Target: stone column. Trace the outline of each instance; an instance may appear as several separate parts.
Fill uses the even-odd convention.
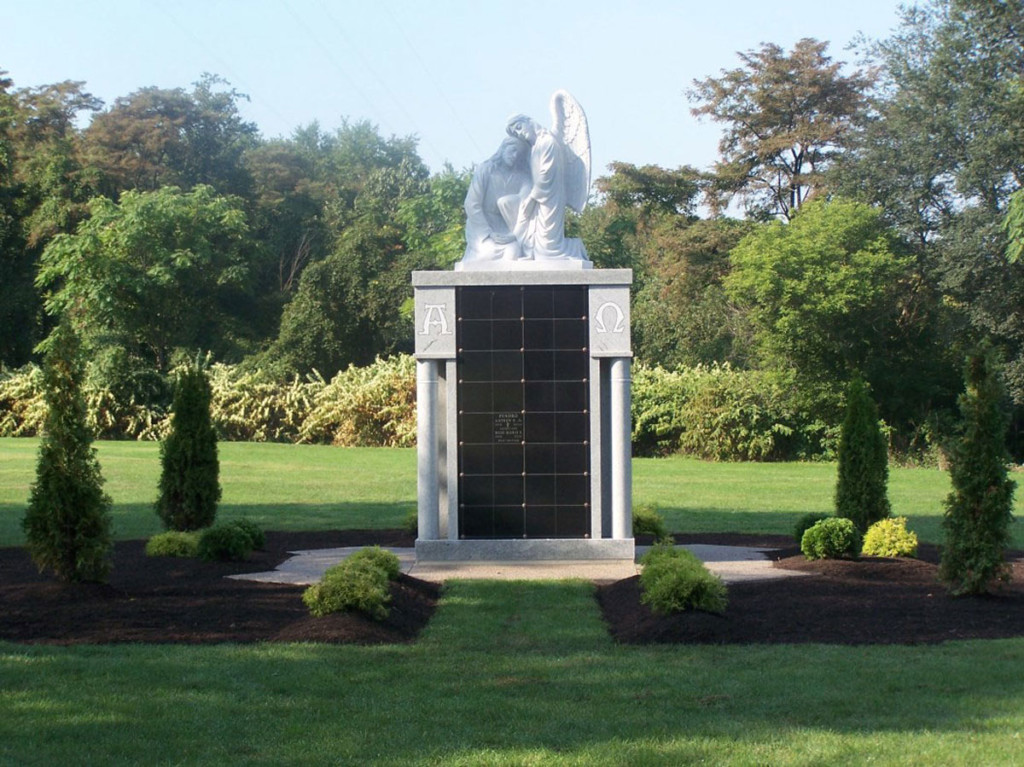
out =
[[[417,377],[417,420],[418,538],[433,540],[439,538],[439,503],[437,433],[438,361],[434,359],[425,359],[416,361]]]
[[[630,357],[618,357],[611,360],[610,383],[610,412],[611,426],[610,430],[612,524],[612,537],[616,539],[632,538],[631,521],[631,485],[630,372]]]

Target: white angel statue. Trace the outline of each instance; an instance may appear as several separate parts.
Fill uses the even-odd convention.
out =
[[[567,206],[579,213],[585,208],[589,191],[591,154],[588,125],[584,112],[574,97],[562,89],[553,94],[550,102],[553,126],[550,132],[527,115],[517,115],[509,119],[506,130],[509,135],[526,141],[530,146],[530,165],[531,188],[521,199],[513,234],[521,245],[521,258],[536,261],[573,259],[589,262],[581,239],[565,237],[565,210]]]

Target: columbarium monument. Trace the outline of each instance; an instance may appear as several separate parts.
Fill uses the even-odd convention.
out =
[[[418,438],[418,534],[415,552],[419,561],[633,560],[630,449],[630,269],[593,269],[581,240],[564,236],[566,208],[581,212],[588,198],[590,177],[590,141],[586,115],[571,94],[560,90],[551,97],[552,126],[549,130],[524,114],[511,117],[496,153],[477,168],[466,198],[466,251],[452,271],[414,271]]]

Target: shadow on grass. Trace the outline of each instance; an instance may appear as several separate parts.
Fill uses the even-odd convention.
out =
[[[317,504],[276,504],[268,505],[246,504],[221,504],[218,508],[216,522],[225,522],[243,518],[251,520],[266,530],[305,531],[344,529],[385,529],[401,527],[407,515],[416,509],[415,503],[396,503],[340,502]],[[163,525],[151,504],[114,504],[112,511],[113,532],[116,540],[144,539],[163,531]],[[16,546],[25,543],[21,522],[25,512],[25,506],[10,504],[0,504],[0,546]]]

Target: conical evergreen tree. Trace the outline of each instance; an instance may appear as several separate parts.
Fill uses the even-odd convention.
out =
[[[1009,459],[1005,444],[1008,421],[1003,405],[1003,393],[996,355],[990,348],[984,347],[968,358],[965,377],[966,389],[959,399],[961,416],[960,433],[950,452],[950,467],[953,490],[946,500],[944,517],[945,543],[941,554],[940,576],[954,594],[979,594],[987,592],[994,583],[1007,577],[1009,570],[1003,554],[1010,540],[1009,525],[1012,520],[1012,500],[1016,483],[1008,478],[1007,467]]]
[[[37,465],[36,480],[31,489],[29,505],[23,521],[29,554],[41,571],[52,569],[60,579],[67,581],[104,581],[109,573],[111,542],[110,498],[102,492],[103,480],[90,433],[86,424],[86,407],[80,388],[82,373],[77,336],[65,320],[54,332],[44,362],[44,394],[47,410]]]
[[[864,381],[858,377],[852,380],[847,389],[846,413],[841,430],[838,460],[838,476],[835,499],[837,516],[852,520],[862,534],[875,522],[890,515],[891,509],[887,494],[888,466],[887,442],[879,426],[878,409],[871,397]]]
[[[210,413],[211,389],[207,376],[200,367],[184,369],[178,373],[172,409],[171,433],[161,445],[162,470],[156,510],[168,529],[183,531],[197,530],[213,524],[221,494],[217,440]]]

